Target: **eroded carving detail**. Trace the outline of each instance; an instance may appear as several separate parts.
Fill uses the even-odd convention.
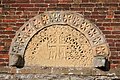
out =
[[[102,44],[98,46],[96,46],[94,50],[95,50],[96,55],[103,56],[109,56],[109,51],[107,45],[108,44]]]
[[[62,16],[60,12],[56,12],[55,14],[54,12],[50,14],[51,22],[61,22],[62,20]]]
[[[32,51],[33,56],[32,56],[28,57],[35,60],[36,56],[34,56],[39,50],[41,48],[41,50],[48,50],[49,54],[48,59],[53,60],[57,58],[57,59],[59,58],[65,60],[77,60],[79,61],[69,66],[78,66],[79,63],[79,66],[86,66],[90,65],[91,63],[89,64],[88,61],[91,61],[92,58],[88,58],[92,56],[90,55],[96,55],[94,56],[100,55],[102,55],[106,57],[109,57],[104,55],[110,55],[109,54],[109,50],[107,45],[104,45],[106,42],[103,35],[102,34],[98,28],[87,20],[83,18],[83,16],[73,12],[46,12],[35,17],[29,21],[24,25],[23,25],[17,33],[14,39],[13,39],[9,54],[10,54],[10,56],[16,55],[16,54],[21,56],[23,59],[23,55],[24,57],[26,47]],[[37,43],[32,44],[31,39],[33,36],[38,32],[40,32],[36,35],[36,39],[35,36],[32,40],[36,42]],[[54,53],[58,53],[57,54],[61,53],[62,52],[64,53],[60,54],[63,56],[61,58],[60,55],[56,55],[56,58]],[[10,59],[10,65],[14,65],[12,63],[13,59]],[[84,62],[81,61],[86,61],[85,64],[84,65],[80,63],[80,62],[84,63]],[[102,44],[106,48],[102,48],[101,46]],[[54,52],[56,48],[58,52]],[[62,24],[63,27],[58,27]],[[29,45],[31,44],[34,46],[26,46]],[[42,46],[43,46],[47,46],[46,48]],[[52,25],[57,25],[57,27],[55,26]],[[80,57],[83,56],[84,56],[84,58]],[[64,26],[68,26],[67,28]],[[72,36],[75,35],[78,35],[76,36]],[[63,32],[63,33],[60,32],[64,31]],[[74,35],[70,35],[71,34],[73,34]],[[54,51],[53,52],[49,52],[52,51]],[[89,54],[89,55],[86,54],[90,53]],[[43,45],[40,46],[38,45]],[[52,34],[51,32],[52,30]],[[69,33],[70,32],[71,32],[70,34]],[[42,44],[46,44],[44,45]],[[65,35],[62,35],[63,34]],[[56,36],[57,35],[59,36]],[[43,49],[44,48],[46,49]]]
[[[92,49],[89,42],[83,34],[71,27],[66,25],[54,25],[49,27],[48,27],[44,29],[34,36],[30,42],[27,49],[26,48],[25,56],[26,66],[35,65],[53,66],[57,66],[64,67],[64,66],[68,67],[87,67],[92,66],[92,61],[93,57],[92,53]],[[65,60],[66,64],[62,65]]]
[[[41,20],[43,24],[44,25],[48,24],[50,19],[49,20],[49,15],[47,14],[41,14]]]
[[[85,32],[89,29],[91,28],[91,24],[89,24],[89,23],[85,21],[81,23],[83,24],[80,25],[80,30],[84,32]]]

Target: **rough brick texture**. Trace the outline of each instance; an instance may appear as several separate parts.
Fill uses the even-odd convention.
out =
[[[120,18],[120,0],[0,0],[0,66],[8,66],[8,53],[12,39],[14,36],[16,31],[27,21],[31,18],[42,12],[47,11],[61,11],[59,10],[66,11],[75,11],[82,14],[89,20],[95,23],[104,34],[108,43],[109,43],[111,54],[110,60],[111,62],[111,66],[112,68],[116,67],[120,65]]]

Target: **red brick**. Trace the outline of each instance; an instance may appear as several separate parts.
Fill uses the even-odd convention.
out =
[[[10,39],[4,39],[1,41],[6,42],[12,42],[12,40]]]
[[[8,66],[8,63],[0,62],[0,66]]]
[[[78,9],[80,6],[80,4],[71,4],[72,9],[73,8],[77,7]]]
[[[110,47],[114,47],[115,45],[115,43],[113,42],[108,42]]]
[[[9,35],[9,38],[14,38],[15,36],[15,34],[11,35]]]
[[[3,51],[4,47],[2,46],[0,46],[0,51]]]
[[[115,39],[117,40],[113,40],[116,42],[120,42],[120,39]]]
[[[18,20],[15,22],[25,22],[27,20],[24,19],[20,19],[22,20]]]
[[[25,3],[23,4],[17,3],[19,4],[13,4],[10,6],[15,7],[33,7],[35,5],[33,4],[29,4]],[[24,1],[25,0],[23,0],[23,1]]]
[[[70,9],[68,8],[47,8],[47,11],[61,11],[59,10],[65,11]]]
[[[118,5],[117,10],[120,10],[120,6],[119,8],[120,4],[119,3],[119,7]]]
[[[104,16],[108,15],[107,14],[107,11],[98,11],[99,13],[99,15]]]
[[[9,58],[9,56],[10,55],[6,54],[1,55],[0,53],[0,58]]]
[[[8,3],[6,4],[11,3],[15,3],[15,0],[3,0],[2,4],[3,3]]]
[[[13,30],[12,27],[8,27],[4,30],[11,31]]]
[[[106,7],[117,7],[118,5],[118,3],[104,3],[103,6]]]
[[[112,39],[106,39],[107,42],[114,42],[114,40]]]
[[[105,30],[105,28],[103,27],[99,27],[100,30]]]
[[[48,7],[56,7],[56,4],[52,3],[53,4],[49,4]]]
[[[113,15],[108,15],[105,17],[110,19],[114,17]]]
[[[120,31],[112,31],[112,34],[120,34]]]
[[[89,0],[82,0],[82,2],[89,2]]]
[[[29,8],[24,8],[26,7],[22,8],[21,7],[16,9],[19,11],[38,11],[40,9],[38,8],[31,7]]]
[[[86,11],[90,11],[90,13],[93,13],[91,11],[93,11],[93,8],[89,7],[88,8],[87,6]]]
[[[0,8],[0,14],[2,14],[2,8]]]
[[[120,19],[119,18],[115,18],[114,17],[113,22],[120,22]]]
[[[45,3],[58,3],[58,0],[45,0]]]
[[[58,4],[59,3],[72,3],[74,1],[72,0],[58,0]],[[57,0],[56,0],[56,1],[57,1]]]
[[[19,7],[18,9],[17,7],[17,11],[24,11],[26,9],[24,8]]]
[[[98,15],[100,13],[98,12],[91,12],[93,16],[94,15]]]
[[[47,9],[45,8],[39,8],[39,11],[45,11]]]
[[[9,59],[4,59],[4,62],[9,62]]]
[[[3,11],[7,11],[8,12],[9,10],[9,14],[14,12],[11,12],[16,10],[16,8],[10,8],[12,7],[8,8],[3,8]]]
[[[36,8],[32,7],[33,8],[24,8],[25,11],[38,11],[39,9],[40,8]]]
[[[101,3],[96,3],[95,6],[98,7],[102,7],[104,5]]]
[[[0,31],[0,34],[15,34],[15,32],[13,31]]]
[[[114,18],[116,19],[120,18],[120,15],[115,15]]]
[[[120,47],[120,43],[116,43],[116,47]]]
[[[85,8],[69,8],[73,11],[85,11]]]
[[[17,15],[18,16],[14,15],[6,15],[6,19],[9,20],[13,19],[14,22],[14,19],[19,19],[21,17]]]
[[[111,27],[106,27],[105,30],[113,30],[113,28]]]
[[[5,60],[0,58],[0,62],[4,62]]]
[[[117,51],[117,48],[110,48],[111,51]]]
[[[0,46],[4,46],[4,43],[0,42]]]
[[[113,34],[117,37],[115,38],[118,39],[120,38],[120,35],[118,34]]]
[[[47,5],[49,4],[35,4],[35,7],[47,7],[51,4]]]
[[[31,0],[31,3],[44,3],[46,1],[42,0]]]
[[[0,54],[8,54],[8,51],[0,51]]]
[[[110,67],[112,69],[116,68],[118,65],[119,64],[111,64]]]
[[[0,29],[1,30],[5,30],[5,28],[1,26]]]
[[[111,23],[111,26],[120,26],[120,23]]]
[[[8,38],[8,35],[0,35],[0,38]]]
[[[94,11],[107,11],[109,9],[107,8],[94,8]]]
[[[24,13],[22,11],[18,11],[17,10],[16,15],[22,15]]]
[[[91,15],[91,12],[84,12],[84,15]]]
[[[120,59],[118,59],[111,62],[114,64],[120,64]]]
[[[104,35],[105,34],[111,34],[111,31],[102,31]]]
[[[25,23],[16,23],[15,27],[16,26],[20,26],[19,27],[23,25]]]
[[[57,4],[57,7],[71,7],[71,4]]]
[[[80,4],[80,7],[94,7],[96,5],[89,3],[90,4],[86,3],[88,4]]]
[[[114,35],[105,35],[106,38],[116,38],[116,36]]]
[[[3,22],[16,22],[16,20],[12,19],[4,19]]]
[[[120,51],[120,47],[117,47],[117,51]],[[120,57],[119,56],[119,58],[120,58]]]
[[[16,3],[29,3],[29,0],[16,0]]]
[[[114,11],[115,14],[120,14],[120,11]]]
[[[24,16],[30,15],[30,12],[28,11],[23,11],[23,15],[24,13],[23,17]]]
[[[110,23],[103,23],[103,26],[110,26],[112,24]]]
[[[111,22],[111,19],[106,19],[104,18],[100,19],[101,18],[97,19],[97,22]]]
[[[99,14],[99,16],[93,15],[91,15],[91,18],[96,19],[103,19],[107,16],[104,15],[100,16]]]

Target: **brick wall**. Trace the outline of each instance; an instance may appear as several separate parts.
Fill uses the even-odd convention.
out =
[[[95,23],[104,34],[110,47],[111,55],[110,59],[111,61],[111,66],[112,68],[116,67],[120,65],[120,0],[0,0],[0,66],[8,66],[8,63],[9,59],[8,53],[12,39],[14,36],[16,31],[27,21],[31,18],[45,11],[61,11],[59,10],[66,11],[75,11],[82,14],[83,15],[89,20]]]

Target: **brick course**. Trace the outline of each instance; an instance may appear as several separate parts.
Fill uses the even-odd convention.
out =
[[[111,66],[112,68],[116,67],[120,65],[120,26],[120,0],[0,0],[0,66],[7,66],[8,64],[8,53],[10,45],[11,42],[13,37],[15,36],[15,32],[27,21],[31,18],[45,11],[56,11],[60,10],[65,11],[75,11],[82,14],[89,20],[90,20],[96,24],[103,33],[105,36],[110,47],[111,55],[110,59],[111,61]]]

